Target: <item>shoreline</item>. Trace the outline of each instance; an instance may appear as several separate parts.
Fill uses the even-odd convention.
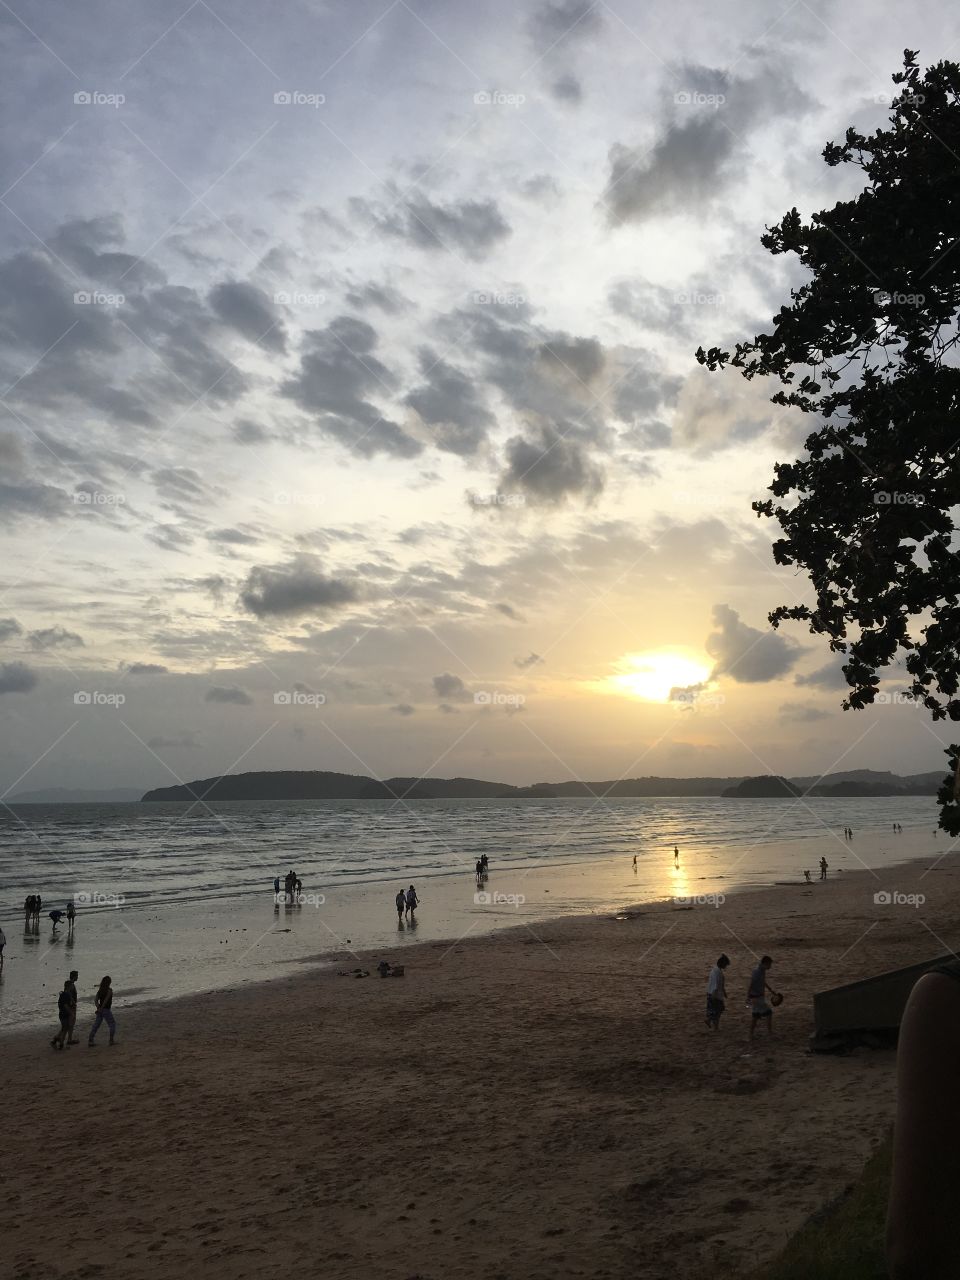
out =
[[[100,1266],[122,1280],[169,1280],[202,1269],[215,1280],[285,1276],[323,1243],[325,1263],[338,1280],[556,1280],[557,1276],[620,1280],[743,1280],[820,1207],[852,1182],[893,1119],[894,1054],[861,1048],[842,1058],[808,1053],[814,991],[959,948],[960,852],[938,855],[807,884],[732,894],[719,908],[640,903],[626,913],[569,917],[471,938],[359,953],[371,976],[357,980],[314,965],[268,982],[126,1008],[117,991],[118,1046],[51,1051],[37,1033],[16,1033],[5,1042],[0,1077],[10,1114],[19,1115],[4,1149],[12,1193],[0,1205],[8,1259],[17,1280],[40,1272],[61,1279]],[[772,1037],[749,1042],[743,997],[755,954],[773,955],[772,983],[785,994]],[[703,1021],[707,970],[722,949],[730,956],[727,1011],[716,1034]],[[57,1131],[64,1117],[97,1108],[96,1141],[62,1145],[54,1162],[37,1135]],[[879,890],[923,893],[922,909],[876,901]],[[373,966],[379,957],[405,964],[404,978],[380,980]],[[106,1204],[112,1226],[104,1236],[86,1229]],[[48,1241],[31,1228],[53,1213],[60,1226]],[[85,1009],[77,1022],[82,1040],[90,1024]],[[70,1239],[69,1268],[61,1256],[61,1240]]]

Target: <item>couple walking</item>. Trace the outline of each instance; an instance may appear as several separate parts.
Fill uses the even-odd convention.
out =
[[[77,1011],[77,996],[76,983],[79,971],[71,971],[58,998],[58,1016],[61,1028],[51,1041],[51,1047],[60,1049],[80,1042],[74,1036]],[[109,1032],[109,1045],[115,1044],[116,1023],[112,1011],[113,994],[110,976],[104,976],[95,995],[95,1018],[88,1037],[88,1047],[95,1047],[95,1037],[102,1023],[106,1021]]]
[[[398,916],[398,923],[402,923],[405,913],[411,923],[415,922],[414,910],[420,905],[414,885],[410,884],[408,891],[401,890],[396,894],[395,903]]]

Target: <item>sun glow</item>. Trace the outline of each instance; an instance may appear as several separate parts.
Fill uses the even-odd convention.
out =
[[[644,653],[627,655],[618,663],[619,673],[608,677],[608,684],[613,690],[628,696],[654,702],[669,701],[671,690],[704,684],[709,678],[711,669],[704,663],[675,650],[659,650]]]

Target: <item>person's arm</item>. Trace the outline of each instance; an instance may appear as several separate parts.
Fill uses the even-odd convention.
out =
[[[898,1088],[893,1167],[886,1233],[886,1258],[893,1280],[950,1280],[960,1274],[960,1241],[954,1220],[957,1190],[960,1185],[960,1103],[955,1086],[960,1068],[960,982],[944,974],[925,974],[913,988],[901,1023],[897,1064]]]

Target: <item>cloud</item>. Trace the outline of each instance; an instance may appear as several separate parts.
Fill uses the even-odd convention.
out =
[[[326,612],[356,601],[359,596],[358,588],[351,580],[329,576],[323,572],[315,557],[303,555],[297,557],[287,566],[255,566],[250,572],[240,592],[240,600],[244,608],[258,617],[287,616],[316,612]]]
[[[474,384],[462,372],[438,357],[428,348],[421,348],[418,361],[425,381],[406,395],[405,403],[415,410],[422,422],[430,431],[432,441],[437,448],[462,456],[473,456],[486,441],[488,431],[495,423],[494,415],[484,405]]]
[[[12,638],[23,634],[23,629],[19,622],[13,617],[0,618],[0,644]]]
[[[540,5],[528,18],[528,33],[538,54],[545,56],[562,43],[582,41],[597,34],[603,26],[601,7],[596,0],[558,0],[558,2]]]
[[[205,693],[204,700],[211,703],[243,705],[252,705],[253,699],[247,692],[238,686],[213,686]]]
[[[223,528],[206,531],[205,536],[209,541],[222,544],[246,546],[259,544],[260,537],[236,528]]]
[[[563,73],[550,87],[550,91],[553,97],[559,101],[571,103],[579,105],[583,97],[582,85],[577,77],[571,73]]]
[[[799,645],[775,631],[763,632],[741,621],[738,613],[725,603],[713,606],[713,620],[717,629],[708,636],[705,643],[706,652],[716,661],[711,679],[725,675],[740,683],[762,683],[778,679],[788,673],[804,651]]]
[[[610,174],[603,200],[609,222],[614,225],[632,221],[639,222],[655,215],[682,212],[702,215],[721,195],[750,155],[746,139],[752,130],[782,116],[797,118],[814,104],[798,87],[783,68],[764,67],[751,77],[738,77],[719,69],[684,64],[677,69],[675,83],[683,86],[674,95],[674,114],[652,147],[646,142],[632,147],[616,142],[609,151]]]
[[[416,707],[406,703],[402,703],[389,707],[390,711],[404,717],[412,715],[415,713]]]
[[[56,518],[65,516],[71,505],[69,496],[65,491],[51,485],[30,482],[22,483],[0,482],[0,521],[12,522],[20,517]]]
[[[514,660],[514,665],[521,670],[525,670],[537,665],[543,664],[544,659],[532,651],[526,658]]]
[[[795,676],[794,682],[797,686],[821,688],[827,690],[849,690],[849,686],[842,669],[843,665],[848,659],[844,656],[808,673],[800,673]]]
[[[494,606],[497,610],[512,621],[523,622],[526,620],[515,608],[508,603],[504,602],[497,602]]]
[[[455,707],[447,703],[442,703],[437,706],[439,711],[445,714],[459,714],[459,710]]]
[[[260,444],[271,439],[270,433],[261,425],[249,419],[240,419],[233,425],[231,433],[234,440],[238,443],[245,446]]]
[[[779,718],[784,721],[802,723],[831,718],[831,713],[817,707],[802,703],[788,701],[781,704],[778,711]]]
[[[460,677],[449,673],[445,673],[432,678],[433,687],[437,696],[447,702],[468,700],[471,696],[470,692]]]
[[[144,662],[136,662],[126,666],[125,671],[130,675],[134,676],[145,675],[164,674],[168,672],[168,668],[160,664]]]
[[[460,253],[474,261],[481,260],[495,245],[509,236],[511,230],[494,199],[468,200],[446,205],[435,203],[424,193],[418,192],[409,198],[394,190],[399,206],[385,210],[359,198],[350,202],[357,216],[366,216],[384,234],[402,239],[423,250]]]
[[[30,647],[35,651],[43,651],[56,648],[71,648],[84,647],[84,641],[81,636],[58,625],[48,628],[38,630],[28,633],[27,638]]]
[[[210,291],[209,298],[211,307],[225,325],[257,345],[277,353],[286,351],[286,333],[272,300],[260,289],[248,283],[228,281],[217,285]]]
[[[38,677],[28,666],[21,662],[0,663],[0,694],[15,692],[27,692],[33,689],[38,682]]]
[[[361,456],[369,457],[381,452],[404,458],[416,456],[424,447],[377,409],[370,397],[385,394],[392,395],[396,388],[396,377],[376,356],[377,332],[365,321],[341,315],[322,330],[312,330],[305,335],[301,353],[299,373],[281,384],[280,391],[312,415],[316,425],[325,434]]]
[[[594,500],[604,488],[604,474],[583,445],[572,439],[566,438],[555,427],[544,425],[533,438],[514,436],[506,445],[507,464],[501,478],[501,487],[508,492],[521,492],[536,503],[559,504],[570,498],[578,498],[588,502]]]

